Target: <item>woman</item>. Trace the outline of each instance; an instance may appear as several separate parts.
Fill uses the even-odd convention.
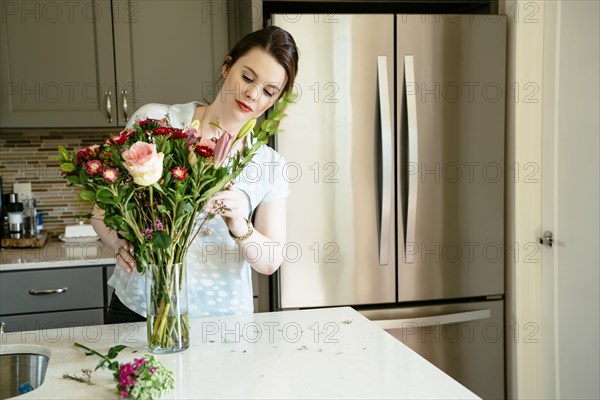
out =
[[[233,185],[212,197],[207,203],[203,212],[218,212],[219,216],[210,219],[190,247],[187,257],[189,314],[193,317],[253,313],[253,304],[250,266],[262,274],[272,274],[283,261],[282,247],[285,242],[287,184],[283,176],[284,159],[268,146],[261,146],[253,160]],[[148,104],[140,108],[130,120],[128,127],[132,125],[136,117],[161,119],[168,113],[173,126],[189,125],[198,119],[203,141],[218,137],[222,132],[210,122],[217,122],[224,130],[237,133],[244,123],[263,114],[281,96],[292,89],[298,66],[298,53],[293,37],[280,28],[270,27],[244,36],[225,58],[222,68],[224,83],[214,102],[208,105],[197,102],[175,105]],[[103,211],[96,207],[92,224],[102,240],[115,249],[118,264],[108,283],[115,288],[108,312],[107,323],[143,321],[146,314],[145,286],[144,277],[135,270],[136,265],[129,244],[103,224]],[[241,143],[235,152],[248,143]],[[249,222],[253,215],[254,226]]]

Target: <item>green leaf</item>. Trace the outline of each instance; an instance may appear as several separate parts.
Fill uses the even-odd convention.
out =
[[[89,191],[85,190],[87,191],[82,191],[79,196],[81,199],[90,202],[94,202],[96,199],[96,195],[93,191]]]
[[[151,186],[153,187],[161,193],[165,194],[164,193],[163,188],[157,183],[155,183]]]
[[[155,246],[162,249],[167,249],[170,245],[172,241],[171,237],[164,232],[162,231],[155,231],[154,233],[153,231],[152,244]]]
[[[75,176],[67,176],[66,178],[68,182],[72,184],[79,185],[81,184],[79,177]]]
[[[171,143],[169,140],[165,141],[163,146],[162,148],[162,152],[166,155],[164,156],[169,155],[170,152],[171,154],[172,148]]]
[[[166,207],[167,206],[161,205],[157,205],[159,206],[157,208],[158,212],[162,213],[166,213],[168,211]]]
[[[105,188],[101,188],[97,193],[96,197],[99,202],[111,204],[116,204],[115,199],[113,193],[109,190]]]
[[[58,145],[58,150],[62,159],[66,161],[70,159],[69,157],[69,153],[67,151],[62,145]]]
[[[60,166],[61,171],[66,172],[73,172],[75,169],[75,165],[71,163],[61,163]]]
[[[129,346],[123,345],[118,345],[114,346],[109,349],[107,357],[110,359],[114,359],[122,350],[128,347]]]
[[[182,208],[185,213],[189,213],[193,212],[194,208],[191,203],[184,203],[183,207]]]
[[[81,169],[79,175],[79,177],[81,185],[85,185],[87,184],[89,180],[89,176],[88,175],[84,169]]]

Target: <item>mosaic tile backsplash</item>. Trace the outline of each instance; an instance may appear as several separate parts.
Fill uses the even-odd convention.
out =
[[[66,180],[62,179],[57,158],[57,148],[60,143],[69,151],[78,150],[86,146],[98,143],[103,143],[104,139],[118,133],[119,128],[102,130],[0,130],[0,174],[3,182],[2,193],[12,193],[14,182],[31,182],[32,190],[32,195],[37,201],[37,209],[43,213],[43,225],[45,230],[55,237],[63,233],[66,225],[77,224],[78,216],[88,214],[91,208],[88,204],[78,200],[78,189],[67,186]]]

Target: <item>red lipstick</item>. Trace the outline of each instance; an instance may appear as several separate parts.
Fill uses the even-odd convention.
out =
[[[250,107],[244,103],[240,101],[236,100],[236,102],[239,108],[244,112],[251,112],[253,111],[251,107]]]

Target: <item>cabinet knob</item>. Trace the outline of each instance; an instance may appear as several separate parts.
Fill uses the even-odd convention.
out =
[[[112,94],[111,90],[109,90],[105,93],[106,97],[106,105],[107,117],[107,121],[108,123],[112,123],[112,109],[111,98]]]
[[[544,235],[540,238],[539,239],[539,243],[545,246],[549,247],[553,247],[553,235],[551,231],[546,231],[542,234]]]

